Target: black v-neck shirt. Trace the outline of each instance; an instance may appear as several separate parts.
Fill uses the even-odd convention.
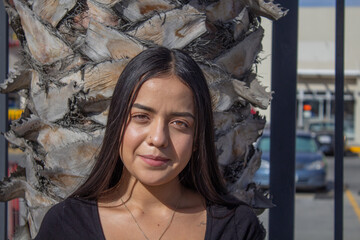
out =
[[[93,240],[106,240],[101,225],[97,204],[97,201],[91,201],[69,198],[53,206],[46,214],[44,218],[38,234],[35,239],[40,240],[48,239],[55,240]],[[207,223],[206,227],[205,240],[263,240],[266,234],[264,229],[257,217],[251,208],[245,205],[239,205],[235,208],[230,209],[223,206],[212,205],[207,207]]]

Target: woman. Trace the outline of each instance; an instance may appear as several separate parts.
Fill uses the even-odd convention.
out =
[[[210,96],[206,81],[201,70],[194,60],[180,50],[172,50],[162,47],[147,49],[131,60],[122,73],[115,88],[112,99],[103,143],[94,167],[87,181],[69,198],[51,208],[46,215],[36,239],[215,239],[263,239],[265,234],[255,215],[247,205],[228,195],[217,165],[213,133],[213,122]]]

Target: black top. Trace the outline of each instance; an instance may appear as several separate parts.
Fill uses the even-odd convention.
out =
[[[53,206],[47,213],[44,218],[38,234],[35,239],[41,240],[46,239],[57,240],[64,239],[68,240],[75,239],[77,240],[82,239],[91,240],[89,239],[106,240],[100,222],[97,204],[95,201],[89,201],[70,198]],[[220,240],[218,239],[230,240],[234,239],[239,240],[263,240],[265,237],[265,231],[251,208],[245,205],[240,205],[235,208],[229,209],[223,206],[212,205],[207,207],[207,223],[205,236],[205,240]]]

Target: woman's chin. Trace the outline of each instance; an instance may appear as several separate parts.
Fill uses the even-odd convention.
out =
[[[175,183],[179,183],[177,176],[178,175],[172,176],[160,176],[157,174],[151,174],[151,173],[144,176],[138,176],[136,177],[139,182],[145,186],[153,187],[157,187],[164,186],[169,184],[171,185]]]

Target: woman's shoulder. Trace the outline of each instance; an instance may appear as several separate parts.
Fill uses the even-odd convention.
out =
[[[98,218],[97,205],[96,201],[91,201],[72,198],[69,198],[59,203],[58,203],[51,207],[44,217],[36,239],[53,239],[86,239],[84,238],[91,239],[101,239],[102,233]],[[91,238],[87,237],[92,236]]]
[[[265,239],[266,233],[266,231],[262,224],[259,220],[253,209],[250,206],[242,204],[237,207],[235,212],[235,216],[234,216],[237,227],[238,228],[236,228],[239,239],[253,239],[260,240]]]
[[[235,204],[223,205],[209,205],[207,209],[208,211],[208,217],[209,229],[211,232],[212,237],[208,239],[241,239],[245,240],[249,239],[253,240],[254,239],[259,240],[265,238],[266,232],[264,228],[260,222],[254,211],[250,206],[245,203],[239,201]]]
[[[48,220],[60,220],[73,219],[73,217],[85,217],[93,214],[95,209],[97,205],[96,201],[92,201],[73,198],[68,198],[56,204],[51,207],[46,214],[43,221]]]
[[[237,201],[239,202],[232,202],[229,204],[211,204],[207,206],[207,210],[210,214],[212,217],[221,219],[226,218],[233,218],[239,216],[244,216],[244,219],[240,219],[243,220],[252,220],[252,221],[257,219],[257,217],[253,209],[247,204],[241,201]]]

